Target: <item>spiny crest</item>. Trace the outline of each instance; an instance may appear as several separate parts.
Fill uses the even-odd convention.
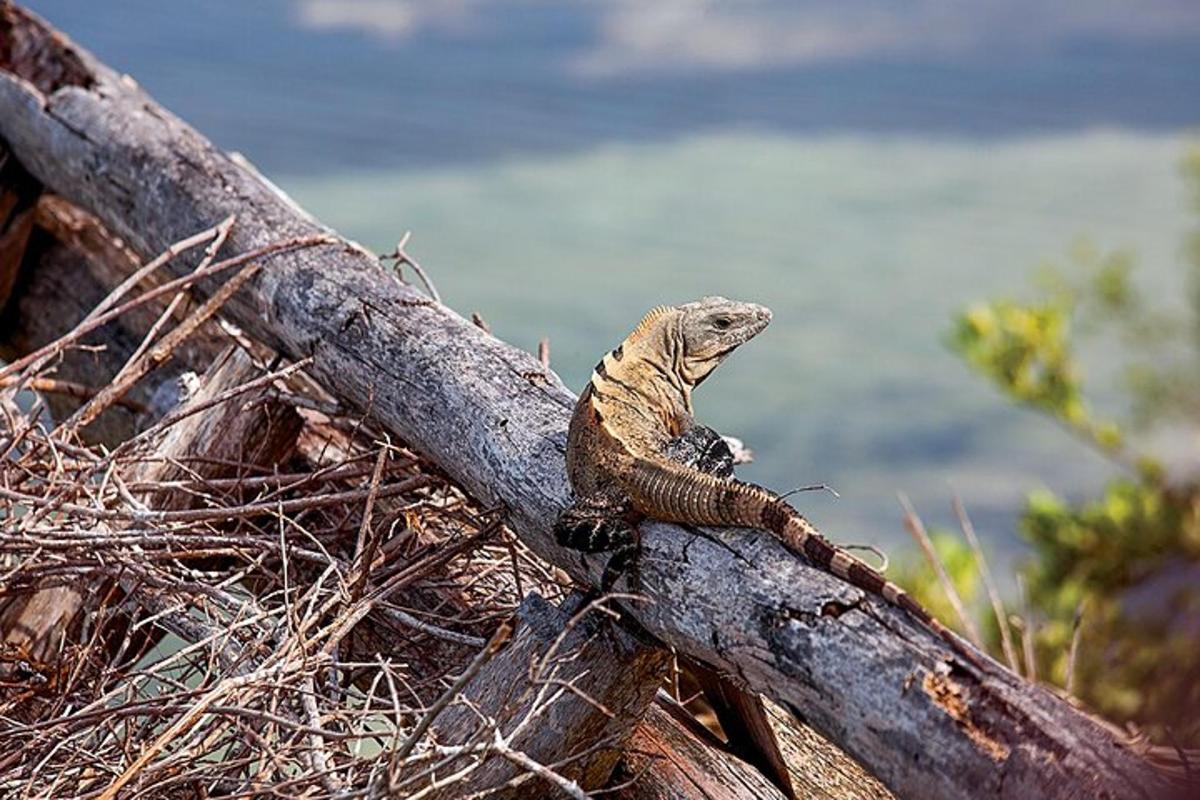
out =
[[[661,305],[653,308],[646,314],[627,338],[627,342],[635,342],[647,333],[656,321],[668,313],[676,309],[668,305]]]

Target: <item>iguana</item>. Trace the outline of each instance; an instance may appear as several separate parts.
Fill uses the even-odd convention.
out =
[[[720,437],[693,420],[692,392],[731,352],[764,330],[772,319],[770,310],[757,304],[707,297],[693,303],[653,308],[618,347],[602,357],[578,401],[569,427],[566,460],[575,502],[560,514],[554,526],[558,544],[587,553],[612,552],[602,578],[602,590],[608,590],[626,570],[636,584],[636,559],[640,546],[639,522],[647,518],[685,524],[768,529],[812,564],[908,612],[978,667],[979,662],[961,640],[898,586],[867,565],[830,542],[782,497],[761,487],[738,480],[723,469]]]

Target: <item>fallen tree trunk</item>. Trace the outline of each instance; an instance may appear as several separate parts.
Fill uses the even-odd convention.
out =
[[[643,578],[650,602],[627,605],[628,613],[650,632],[687,655],[730,673],[802,717],[904,797],[1155,797],[1166,791],[1159,775],[1098,724],[1046,692],[993,665],[976,670],[904,616],[805,564],[767,536],[747,531],[723,531],[708,539],[673,525],[646,526]],[[501,342],[386,274],[371,256],[346,243],[279,256],[224,309],[246,331],[293,358],[313,356],[313,373],[338,398],[362,409],[432,459],[479,499],[505,504],[510,525],[534,551],[583,580],[595,582],[603,560],[580,561],[554,544],[549,525],[570,497],[563,466],[566,423],[574,398],[536,359]],[[143,256],[236,212],[239,221],[229,241],[236,252],[321,230],[280,196],[142,93],[130,79],[118,76],[28,14],[5,2],[0,16],[0,134],[24,166],[46,186],[91,210]],[[170,265],[178,274],[196,263],[185,258]]]

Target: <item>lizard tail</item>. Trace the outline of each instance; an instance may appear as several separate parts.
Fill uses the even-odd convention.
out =
[[[801,514],[784,499],[763,488],[729,478],[720,478],[686,469],[670,462],[638,458],[632,466],[633,479],[626,488],[639,511],[650,517],[671,522],[719,526],[763,528],[774,533],[793,551],[805,557],[810,563],[907,612],[976,666],[982,668],[980,661],[960,637],[935,618],[903,589],[866,564],[830,542]]]
[[[650,517],[666,521],[721,526],[762,528],[773,532],[791,549],[804,557],[816,566],[913,613],[923,622],[932,618],[897,585],[889,581],[866,564],[830,542],[802,515],[785,500],[766,489],[731,478],[719,478],[682,467],[672,462],[637,458],[630,471],[634,478],[625,487],[639,511]]]

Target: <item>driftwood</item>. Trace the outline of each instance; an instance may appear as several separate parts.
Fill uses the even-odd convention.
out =
[[[694,532],[660,524],[646,526],[642,575],[648,600],[623,606],[645,629],[683,654],[730,673],[805,720],[903,797],[1155,797],[1166,793],[1160,775],[1105,729],[1049,693],[992,664],[977,670],[907,618],[805,564],[769,537],[749,531]],[[574,398],[538,360],[499,341],[380,269],[374,258],[347,242],[279,256],[225,310],[248,333],[292,358],[313,357],[312,373],[342,402],[370,411],[375,420],[424,453],[479,499],[505,505],[509,524],[536,553],[585,581],[596,581],[603,560],[581,561],[553,544],[549,523],[569,499],[563,466],[565,424]],[[0,30],[10,44],[0,49],[0,134],[19,161],[44,185],[95,213],[142,256],[235,213],[239,221],[229,246],[240,253],[283,237],[323,232],[306,216],[139,90],[131,79],[117,75],[33,18],[8,3],[0,5]],[[178,275],[195,263],[183,258],[170,266]]]

